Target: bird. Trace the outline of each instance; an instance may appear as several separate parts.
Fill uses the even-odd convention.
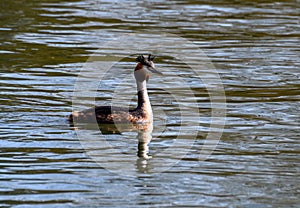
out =
[[[153,122],[153,114],[152,109],[149,98],[147,88],[147,83],[150,77],[149,72],[150,72],[162,75],[162,73],[156,69],[153,61],[156,56],[149,54],[148,57],[144,57],[144,55],[140,55],[136,58],[137,64],[134,70],[134,75],[136,82],[138,99],[136,108],[127,110],[127,108],[107,106],[96,106],[92,108],[85,110],[79,112],[77,111],[71,113],[68,118],[69,122],[73,123],[74,122],[93,123],[97,122],[99,124],[114,124],[118,123],[145,124]]]

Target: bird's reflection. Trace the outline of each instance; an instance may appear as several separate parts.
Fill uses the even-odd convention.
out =
[[[97,125],[87,124],[78,124],[70,123],[70,126],[76,129],[81,129],[100,130],[103,135],[121,134],[127,132],[137,132],[136,141],[138,142],[137,147],[137,155],[138,157],[136,161],[136,165],[138,172],[147,173],[149,170],[150,166],[150,160],[152,157],[149,152],[149,145],[152,139],[153,125],[153,123],[135,124],[101,124]]]
[[[138,133],[136,138],[138,142],[137,148],[138,146],[137,155],[138,157],[144,159],[150,159],[151,157],[149,154],[149,143],[150,143],[152,139],[153,123],[151,122],[152,123],[136,124],[117,124],[103,125],[99,125],[100,131],[104,134],[121,134],[122,132],[135,131]]]

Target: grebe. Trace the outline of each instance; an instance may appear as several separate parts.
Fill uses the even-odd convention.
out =
[[[71,122],[78,121],[85,123],[93,123],[97,121],[98,124],[103,124],[126,123],[140,124],[147,123],[152,123],[153,119],[152,109],[148,95],[146,83],[148,80],[150,75],[146,72],[149,71],[155,73],[162,74],[161,72],[157,71],[152,60],[156,57],[150,54],[146,59],[142,54],[136,58],[137,64],[134,71],[134,76],[135,76],[138,94],[138,103],[136,109],[129,110],[125,108],[106,106],[98,106],[79,112],[74,112],[70,115],[68,120]]]

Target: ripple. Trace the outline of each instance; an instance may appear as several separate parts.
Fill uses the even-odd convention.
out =
[[[297,178],[299,171],[299,65],[299,16],[296,2],[250,1],[239,2],[209,1],[205,0],[195,3],[183,0],[177,1],[98,1],[76,0],[67,2],[29,1],[19,7],[14,1],[4,1],[1,12],[0,77],[0,135],[1,139],[0,162],[0,207],[109,207],[114,206],[147,207],[152,206],[257,207],[293,207],[298,205],[299,185]],[[66,120],[72,109],[72,96],[76,79],[89,56],[94,53],[100,57],[125,59],[114,65],[115,71],[99,84],[96,102],[100,104],[109,103],[116,87],[124,77],[131,73],[135,63],[132,55],[114,45],[103,47],[103,43],[114,40],[125,34],[138,33],[155,50],[150,52],[158,54],[157,65],[165,74],[161,77],[151,76],[149,83],[149,92],[155,116],[153,139],[149,145],[150,153],[160,156],[151,160],[141,160],[136,157],[137,143],[135,132],[108,135],[107,140],[119,151],[118,155],[95,141],[94,146],[99,154],[110,159],[104,163],[117,167],[130,159],[135,178],[111,173],[90,158],[73,129]],[[224,86],[227,102],[226,126],[210,128],[212,109],[222,106],[219,101],[212,105],[209,89],[218,86],[219,80],[213,79],[212,67],[216,69]],[[182,45],[171,38],[167,40],[172,43],[167,48],[161,44],[160,32],[175,34],[194,42],[207,57],[200,60],[193,47]],[[203,161],[199,159],[205,144],[207,134],[212,131],[223,132],[221,140],[208,160]],[[136,102],[135,80],[131,77],[124,87],[123,95],[127,95],[120,104],[133,106]],[[198,69],[198,76],[187,65],[178,59],[183,54],[189,54],[194,63],[204,65],[211,61],[213,65]],[[158,164],[156,158],[175,164],[170,169],[159,174],[151,174],[151,170]],[[97,129],[85,129],[86,140],[100,134]],[[164,151],[180,140],[187,142],[173,147],[174,155],[170,155]],[[80,107],[86,108],[93,103],[87,93],[81,96],[87,102]],[[197,112],[200,118],[181,114],[180,107],[185,109],[184,113]],[[123,43],[129,48],[138,48],[138,42]],[[192,147],[189,145],[195,129],[198,133]],[[187,154],[180,161],[179,154],[190,148]],[[188,126],[180,125],[181,120],[196,124]],[[176,95],[186,95],[184,99],[176,99]],[[172,57],[163,55],[164,51],[168,52]],[[89,86],[92,77],[86,77]],[[187,130],[185,134],[179,133],[183,129]]]

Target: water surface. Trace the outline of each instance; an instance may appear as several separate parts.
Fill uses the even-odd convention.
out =
[[[67,1],[14,1],[2,0],[0,4],[0,54],[1,67],[0,76],[0,129],[1,135],[0,168],[0,207],[168,207],[172,206],[187,207],[299,207],[299,121],[300,93],[299,56],[299,4],[295,1],[186,1],[91,1],[87,0]],[[186,73],[184,64],[177,59],[183,46],[175,42],[168,50],[173,51],[174,55],[157,57],[157,65],[168,75],[160,86],[158,77],[152,76],[149,83],[149,91],[155,115],[153,138],[149,145],[150,151],[154,156],[167,148],[175,142],[180,129],[178,105],[183,104],[194,109],[196,100],[200,116],[197,124],[190,128],[198,130],[197,138],[189,152],[180,160],[176,156],[161,155],[170,162],[178,161],[169,169],[159,174],[151,173],[156,163],[138,158],[136,133],[110,134],[108,138],[111,144],[125,156],[118,158],[120,164],[131,157],[131,176],[117,174],[104,168],[93,160],[86,152],[73,129],[65,119],[72,110],[72,96],[77,76],[87,60],[94,53],[100,57],[110,57],[122,60],[117,67],[124,69],[120,76],[130,73],[134,64],[134,56],[125,50],[114,51],[101,47],[106,42],[114,40],[123,34],[142,33],[157,49],[151,53],[159,54],[166,49],[158,44],[160,40],[152,34],[161,32],[175,34],[191,41],[202,49],[214,65],[223,82],[227,101],[226,125],[218,146],[208,160],[199,161],[200,151],[209,130],[211,111],[210,97],[204,84],[190,74]],[[182,89],[172,78],[178,75],[171,73],[182,68],[180,76],[192,83],[195,99],[188,98],[181,103],[176,101],[162,86],[169,87],[169,91]],[[107,104],[111,99],[112,91],[110,87],[118,85],[118,79],[108,79],[99,86],[97,104]],[[127,84],[128,104],[133,105],[136,100],[133,82]],[[86,135],[98,135],[99,131],[85,128]],[[202,76],[209,76],[209,70],[201,71]],[[177,150],[179,155],[185,148],[178,145]],[[179,138],[189,138],[188,134]],[[93,103],[87,102],[86,107]],[[121,140],[125,136],[128,140]]]

